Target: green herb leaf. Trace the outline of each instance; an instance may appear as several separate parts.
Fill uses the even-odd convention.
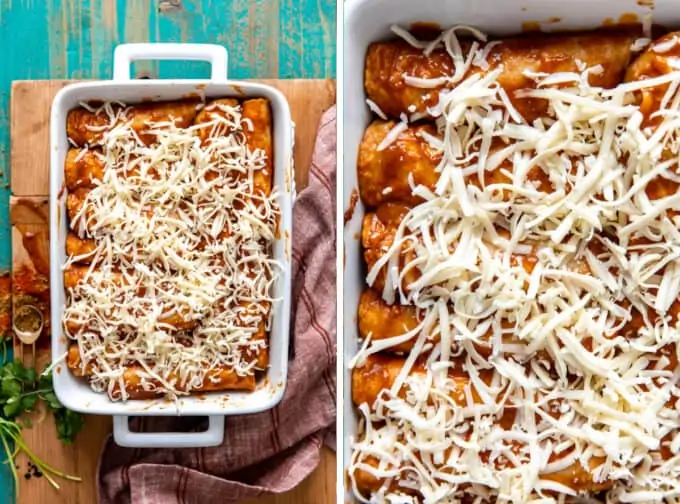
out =
[[[51,372],[46,374],[41,374],[38,378],[38,388],[41,389],[52,389],[52,374]]]
[[[30,368],[25,370],[25,380],[26,382],[35,383],[37,378],[37,373],[35,369],[34,368]]]
[[[13,419],[21,413],[21,406],[22,406],[20,401],[15,401],[10,403],[6,403],[3,408],[3,414],[6,418]]]
[[[56,396],[55,392],[49,392],[43,395],[42,394],[42,399],[47,403],[48,407],[52,410],[57,410],[63,408],[63,407]]]
[[[26,411],[31,411],[37,402],[39,398],[40,397],[36,394],[32,394],[34,395],[28,395],[22,396],[21,401],[23,410]]]
[[[59,439],[64,443],[68,445],[73,443],[74,439],[84,426],[84,417],[77,413],[62,407],[61,409],[54,411],[55,422]]]
[[[47,479],[55,488],[59,488],[49,474],[76,481],[81,480],[63,473],[50,466],[35,455],[25,443],[22,437],[22,428],[31,426],[30,419],[23,414],[33,411],[38,401],[42,400],[53,415],[58,438],[66,444],[72,444],[84,425],[84,417],[63,407],[54,393],[51,372],[44,375],[37,373],[36,369],[25,367],[21,361],[14,360],[0,365],[0,450],[5,452],[5,462],[11,466],[14,477],[18,484],[18,475],[14,465],[14,453],[12,445],[19,451],[24,452],[27,456],[45,475]]]
[[[22,391],[20,382],[10,377],[4,377],[0,383],[0,392],[2,396],[9,399],[14,396],[20,395]]]

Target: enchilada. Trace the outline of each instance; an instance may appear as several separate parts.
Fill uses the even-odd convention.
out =
[[[254,390],[256,383],[255,376],[251,374],[241,376],[232,369],[225,368],[212,371],[200,384],[196,385],[184,383],[185,377],[174,374],[168,378],[171,382],[180,384],[179,390],[185,389],[195,392],[204,392],[226,390],[245,390],[250,391]],[[161,382],[152,380],[143,384],[142,377],[149,378],[148,372],[141,366],[133,366],[122,370],[117,380],[112,383],[111,395],[121,397],[121,390],[128,399],[146,399],[163,396]],[[67,366],[74,375],[80,377],[86,377],[92,373],[92,369],[84,368],[80,356],[77,345],[72,343],[69,347],[67,358]]]
[[[424,123],[406,126],[401,131],[395,121],[384,121],[376,120],[367,128],[359,148],[357,172],[359,190],[363,203],[370,207],[376,207],[389,202],[413,205],[423,202],[423,196],[414,194],[414,188],[419,187],[434,192],[440,179],[441,169],[442,151],[438,144],[442,144],[442,136],[432,124]],[[499,199],[507,200],[522,194],[522,190],[512,189],[513,175],[513,163],[505,157],[498,165],[479,173],[466,174],[464,178],[466,183],[480,188],[498,186]],[[537,165],[531,167],[524,176],[524,189],[550,192],[553,188],[548,167]],[[505,140],[492,140],[489,150],[490,157],[499,152],[509,145]],[[481,142],[470,146],[464,155],[469,159],[478,158]],[[391,142],[389,137],[396,133],[396,137]]]
[[[374,207],[386,202],[401,202],[414,205],[422,200],[413,194],[409,179],[415,185],[421,185],[432,189],[440,176],[436,169],[441,160],[441,153],[432,147],[423,135],[437,136],[436,128],[430,124],[413,126],[405,130],[385,149],[379,150],[386,137],[396,126],[395,121],[375,121],[367,128],[360,146],[357,171],[358,175],[359,191],[362,200],[366,205]]]
[[[512,105],[528,124],[547,113],[548,103],[544,100],[523,97],[516,92],[535,86],[535,82],[527,73],[547,73],[578,72],[580,66],[589,67],[602,66],[602,72],[589,74],[589,81],[592,86],[611,88],[620,83],[634,54],[631,47],[638,35],[628,33],[604,32],[567,35],[549,35],[535,34],[530,37],[519,37],[487,42],[461,40],[456,54],[460,59],[455,62],[444,48],[436,48],[428,54],[403,40],[373,43],[369,48],[366,57],[364,82],[367,96],[389,117],[397,119],[403,114],[428,115],[428,109],[438,104],[440,91],[454,87],[465,77],[475,74],[483,76],[496,69],[501,69],[497,81],[506,91]],[[414,85],[410,78],[429,80],[428,85]]]
[[[99,106],[90,105],[72,110],[68,114],[66,127],[68,137],[75,146],[82,147],[88,146],[93,147],[102,145],[105,135],[120,125],[128,123],[140,142],[147,145],[156,141],[156,135],[150,130],[157,125],[173,124],[179,128],[186,128],[191,125],[199,110],[201,103],[198,99],[188,99],[183,101],[169,102],[145,103],[127,107],[120,103],[107,102]]]
[[[244,141],[251,153],[261,151],[263,155],[254,166],[249,167],[252,171],[252,182],[258,194],[271,195],[273,168],[273,145],[271,127],[271,109],[266,99],[251,99],[245,100],[241,103],[234,99],[221,99],[208,102],[204,109],[197,115],[195,122],[197,133],[203,144],[208,146],[213,139],[218,139],[226,133],[233,133],[236,126],[228,117],[229,113],[234,110],[239,111],[241,124],[239,128],[238,141]],[[215,171],[208,176],[209,180],[220,175]],[[241,173],[237,176],[248,176],[248,173]]]

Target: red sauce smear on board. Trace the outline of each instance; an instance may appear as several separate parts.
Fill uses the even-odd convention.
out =
[[[8,272],[0,275],[0,340],[4,339],[7,335],[11,328],[12,323],[11,319],[12,315],[12,296],[11,298],[12,285],[11,274]]]
[[[358,192],[356,188],[353,188],[350,195],[350,200],[349,205],[344,214],[344,226],[352,219],[356,205],[358,201]]]

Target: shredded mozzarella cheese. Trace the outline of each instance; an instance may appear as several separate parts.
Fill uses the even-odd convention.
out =
[[[680,493],[679,332],[680,294],[680,251],[678,179],[680,76],[677,72],[604,90],[589,84],[588,76],[604,69],[580,67],[577,73],[526,75],[536,86],[515,92],[514,99],[546,100],[548,114],[528,125],[497,81],[503,67],[488,71],[488,45],[463,54],[454,28],[429,45],[400,30],[393,31],[424,52],[443,45],[453,60],[457,74],[434,81],[405,76],[406,85],[429,88],[453,82],[429,111],[438,124],[439,136],[426,141],[441,148],[440,178],[434,188],[412,187],[424,201],[408,212],[366,278],[370,285],[385,271],[384,300],[416,306],[422,322],[414,331],[385,340],[366,341],[351,364],[361,366],[372,354],[411,340],[414,346],[397,376],[372,404],[360,406],[361,422],[348,472],[359,502],[457,503],[461,502],[556,503],[590,490],[606,492],[606,502],[676,502]],[[655,127],[641,130],[642,116],[633,93],[668,84]],[[377,478],[376,491],[363,496],[357,479]],[[401,122],[382,143],[387,145],[408,126]],[[429,352],[423,343],[435,333],[439,343]],[[457,365],[465,371],[464,385],[450,370]],[[490,172],[503,174],[506,180],[487,182]],[[654,48],[661,58],[671,43]],[[487,71],[468,74],[470,64]],[[645,37],[649,37],[650,21],[645,19]],[[670,187],[669,195],[654,187]],[[425,358],[424,371],[415,366]]]
[[[258,366],[258,354],[266,348],[272,305],[278,301],[271,294],[283,266],[270,256],[280,217],[277,188],[266,194],[256,182],[260,172],[267,176],[265,151],[248,147],[245,132],[253,126],[241,113],[241,107],[217,106],[209,121],[182,130],[173,123],[148,123],[144,135],[153,135],[155,141],[145,146],[134,131],[123,107],[117,114],[109,102],[92,112],[108,114],[110,124],[102,128],[103,176],[85,196],[80,211],[69,225],[83,238],[95,239],[96,249],[88,255],[91,265],[75,287],[67,292],[67,302],[63,318],[66,336],[78,344],[82,371],[87,371],[92,389],[109,394],[113,401],[129,397],[122,383],[125,370],[138,369],[139,388],[175,399],[218,379],[214,375],[226,369],[241,376],[252,375]],[[63,268],[67,269],[85,257],[69,257]],[[209,138],[201,140],[198,131],[209,131]]]

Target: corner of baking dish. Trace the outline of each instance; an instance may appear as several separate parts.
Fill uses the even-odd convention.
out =
[[[283,271],[275,290],[275,296],[281,300],[274,309],[270,341],[270,366],[265,377],[254,392],[232,392],[204,394],[200,397],[185,397],[176,403],[163,399],[129,401],[124,403],[110,401],[105,394],[97,393],[69,372],[64,361],[68,344],[61,334],[53,334],[51,344],[55,393],[64,406],[75,411],[94,414],[151,415],[228,415],[257,413],[274,407],[282,400],[287,379],[292,273],[292,188],[283,183],[290,168],[292,156],[292,122],[290,108],[285,96],[279,90],[264,84],[236,81],[173,80],[141,80],[124,82],[104,81],[68,84],[57,93],[52,103],[50,118],[50,243],[51,325],[59,329],[65,300],[62,265],[64,261],[66,228],[63,183],[63,166],[68,145],[65,128],[68,111],[87,100],[118,100],[131,103],[147,100],[177,100],[192,95],[201,95],[209,97],[263,97],[268,99],[272,108],[274,144],[274,170],[280,196],[281,216],[281,234],[274,246],[274,257],[283,264]]]

